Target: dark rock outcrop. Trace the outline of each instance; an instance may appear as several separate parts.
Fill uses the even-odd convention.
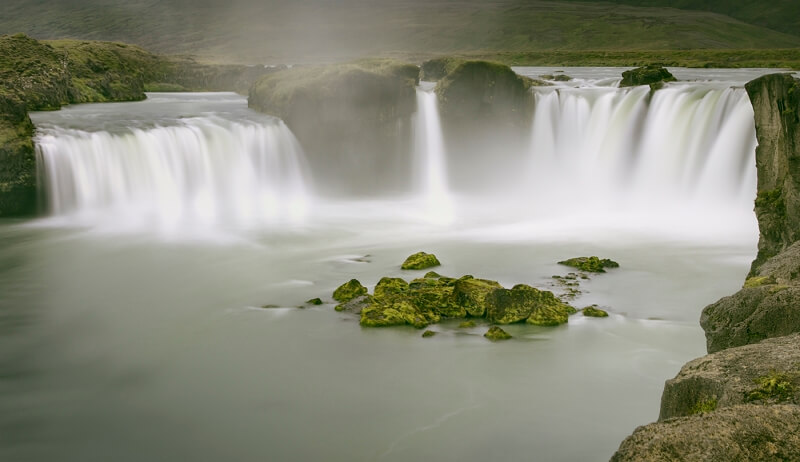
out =
[[[403,180],[407,175],[380,176],[363,174],[376,171],[401,171],[410,167],[406,154],[410,151],[411,117],[416,110],[415,86],[418,82],[419,68],[413,65],[389,60],[365,60],[351,63],[322,66],[295,67],[265,75],[250,88],[249,106],[256,110],[282,118],[297,137],[309,157],[314,159],[310,166],[315,179],[315,186],[325,193],[338,194],[402,188],[409,186]],[[350,190],[342,191],[342,183],[349,185]],[[327,178],[337,178],[329,182]]]
[[[800,425],[800,406],[791,405],[760,406],[751,404],[730,407],[713,412],[678,418],[651,424],[637,428],[632,435],[625,439],[611,459],[612,462],[657,462],[688,461],[706,462],[751,461],[785,461],[800,460],[800,433],[796,432]]]
[[[675,81],[676,79],[667,69],[662,66],[656,65],[649,65],[626,71],[621,74],[623,78],[619,86],[624,87],[646,85],[650,85],[653,90],[657,89],[667,82]]]
[[[590,257],[577,257],[557,262],[559,264],[576,268],[582,271],[604,273],[606,268],[618,268],[619,264],[613,260],[607,259],[601,259],[595,255]]]
[[[696,359],[684,365],[676,377],[666,382],[662,398],[659,420],[691,415],[703,408],[703,403],[714,403],[714,410],[752,402],[781,403],[800,404],[800,333],[766,340],[760,343],[728,349]],[[784,388],[788,394],[771,399],[766,392],[764,396],[758,396],[762,381],[770,377],[786,377]]]
[[[438,81],[447,75],[466,60],[453,57],[440,57],[428,60],[422,63],[420,79],[426,81]]]
[[[783,250],[800,238],[800,82],[788,74],[772,74],[751,81],[745,86],[753,106],[758,144],[756,151],[756,159],[758,182],[755,210],[758,219],[760,232],[757,257],[752,266],[752,274],[763,263]]]

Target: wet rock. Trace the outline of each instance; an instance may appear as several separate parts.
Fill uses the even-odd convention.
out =
[[[374,292],[375,297],[381,297],[397,295],[407,292],[409,289],[409,284],[404,280],[400,278],[383,277],[376,285]]]
[[[587,317],[608,317],[608,313],[605,311],[594,306],[589,306],[582,309],[582,314]]]
[[[351,279],[351,280],[343,284],[333,292],[333,299],[339,302],[346,302],[352,300],[352,299],[362,295],[366,295],[368,291],[357,279]]]
[[[372,296],[365,294],[356,297],[346,302],[341,303],[335,306],[335,310],[341,312],[350,312],[356,314],[360,314],[363,309],[368,306],[372,303]]]
[[[313,305],[322,305],[323,303],[323,301],[319,298],[314,298],[309,300],[308,301],[307,299],[306,304]]]
[[[468,328],[472,328],[476,327],[477,324],[473,320],[469,320],[467,321],[461,322],[458,326],[458,328],[463,328],[461,329]]]
[[[623,79],[619,87],[623,87],[645,85],[656,86],[656,89],[665,82],[675,81],[676,79],[666,68],[656,65],[649,65],[622,72]]]
[[[483,335],[488,339],[494,341],[504,340],[511,339],[512,336],[499,327],[493,326]]]
[[[410,300],[405,297],[394,297],[390,298],[373,298],[372,302],[361,311],[360,324],[366,327],[382,327],[408,325],[418,328],[423,328],[433,323],[439,322],[440,318],[431,312],[422,312],[413,305]]]
[[[761,406],[755,405],[739,405],[712,412],[677,418],[647,425],[637,428],[632,435],[625,439],[611,459],[612,462],[646,462],[689,461],[707,462],[748,461],[781,461],[800,460],[800,433],[796,431],[800,426],[800,406],[792,405]]]
[[[619,264],[613,260],[607,259],[601,259],[595,256],[589,257],[577,257],[557,262],[560,264],[580,269],[582,271],[600,273],[604,273],[606,268],[618,268]]]
[[[418,252],[408,257],[401,266],[401,269],[406,270],[417,270],[426,269],[431,267],[440,266],[441,264],[435,255],[422,252]]]
[[[426,330],[422,335],[423,338],[429,338],[434,336],[438,333],[436,331],[428,330]]]

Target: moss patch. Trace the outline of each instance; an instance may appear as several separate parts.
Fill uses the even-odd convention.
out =
[[[797,385],[794,383],[797,379],[797,374],[791,374],[784,372],[771,372],[770,374],[760,377],[755,380],[757,387],[747,393],[746,401],[754,401],[783,402],[791,399],[797,390]]]
[[[695,403],[693,407],[688,411],[689,415],[699,414],[704,413],[711,412],[716,410],[718,402],[716,397],[710,397],[712,398],[702,399]]]

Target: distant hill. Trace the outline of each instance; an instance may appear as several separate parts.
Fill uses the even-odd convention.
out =
[[[669,7],[690,10],[706,11],[724,14],[747,23],[764,27],[794,35],[800,35],[800,3],[796,0],[771,0],[767,1],[737,0],[606,0],[615,3],[637,6],[652,7]]]
[[[139,45],[156,52],[174,54],[193,54],[210,61],[245,62],[294,62],[344,59],[368,55],[423,56],[450,53],[489,53],[495,51],[574,50],[750,49],[800,47],[800,37],[744,22],[721,14],[670,8],[629,6],[606,2],[497,0],[491,1],[467,0],[224,0],[2,0],[3,6],[0,15],[0,33],[23,32],[37,38],[72,38],[122,41]],[[621,0],[620,3],[671,4],[665,0]],[[789,1],[777,0],[776,5],[789,5]]]

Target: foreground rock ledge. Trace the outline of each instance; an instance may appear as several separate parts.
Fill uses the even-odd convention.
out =
[[[636,428],[632,435],[625,439],[611,459],[612,462],[683,461],[719,462],[740,461],[781,461],[800,460],[800,408],[796,405],[761,406],[757,405],[740,405],[709,413],[673,419]]]
[[[666,382],[661,404],[659,421],[675,417],[687,416],[705,410],[721,409],[751,402],[762,404],[800,404],[800,333],[789,336],[766,340],[761,343],[732,348],[696,359],[684,365],[676,377]],[[766,378],[779,378],[772,388],[763,384]]]

